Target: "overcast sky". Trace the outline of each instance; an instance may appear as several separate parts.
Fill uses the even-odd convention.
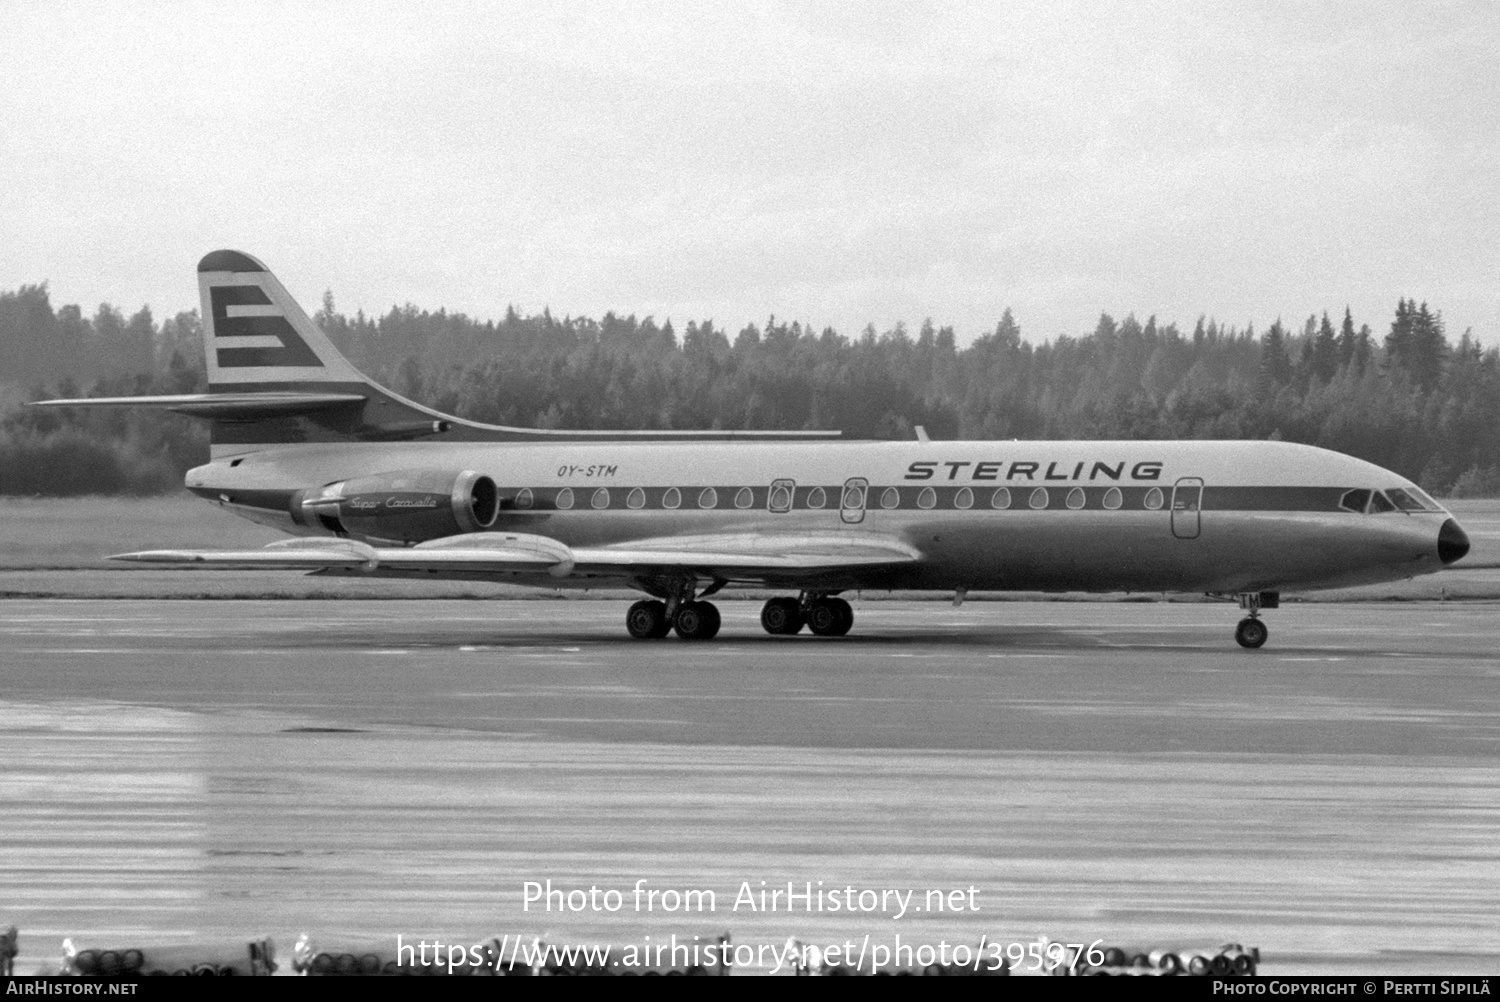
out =
[[[207,250],[229,246],[260,256],[311,311],[327,287],[343,310],[383,311],[398,301],[498,317],[506,307],[598,316],[608,310],[739,327],[773,314],[855,334],[866,325],[952,323],[963,343],[991,328],[1008,305],[1030,340],[1091,331],[1101,310],[1192,325],[1201,312],[1240,324],[1352,308],[1382,334],[1400,296],[1441,308],[1454,339],[1469,325],[1488,343],[1500,343],[1500,4],[1056,3],[619,4],[5,3],[0,36],[0,288],[48,280],[56,303],[151,305],[158,315],[196,306],[194,265]]]

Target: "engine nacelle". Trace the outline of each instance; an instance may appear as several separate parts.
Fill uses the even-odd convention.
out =
[[[484,530],[493,525],[499,509],[497,488],[491,478],[472,471],[417,470],[374,475],[298,492],[292,497],[290,507],[293,521],[305,527],[383,541],[417,542]]]

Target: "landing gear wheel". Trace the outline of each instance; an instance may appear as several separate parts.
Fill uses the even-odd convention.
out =
[[[659,639],[665,637],[673,625],[667,620],[665,603],[655,600],[643,600],[632,604],[627,613],[627,629],[631,636],[637,639]]]
[[[848,603],[840,598],[832,597],[814,600],[809,606],[806,614],[808,626],[813,633],[820,636],[842,636],[848,633],[853,624],[853,612]]]
[[[716,635],[720,627],[720,616],[718,610],[712,603],[695,601],[682,604],[676,614],[674,627],[679,637],[686,640],[708,640]]]
[[[1235,630],[1235,639],[1240,646],[1249,649],[1260,648],[1268,638],[1268,628],[1259,619],[1247,618],[1240,621]]]
[[[835,630],[831,635],[840,636],[846,635],[852,627],[854,619],[854,613],[849,603],[841,598],[833,597],[826,600],[834,606],[839,616],[839,622]]]
[[[799,632],[805,624],[805,618],[796,599],[782,597],[769,599],[765,604],[761,614],[761,623],[764,630],[771,635],[793,635]]]

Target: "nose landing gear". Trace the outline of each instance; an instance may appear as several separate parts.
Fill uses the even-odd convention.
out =
[[[1238,623],[1235,632],[1235,639],[1239,645],[1248,649],[1260,648],[1268,638],[1268,629],[1263,622],[1257,618],[1245,618]]]
[[[1235,632],[1235,640],[1241,646],[1248,649],[1255,649],[1261,647],[1269,637],[1268,627],[1258,618],[1261,608],[1272,609],[1279,607],[1279,592],[1254,592],[1239,594],[1239,604],[1249,614],[1238,623]]]

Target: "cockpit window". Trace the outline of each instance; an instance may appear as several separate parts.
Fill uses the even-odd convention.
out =
[[[1407,492],[1425,505],[1428,510],[1435,511],[1439,511],[1443,510],[1441,506],[1425,492],[1417,488],[1408,488]]]
[[[1387,489],[1386,493],[1392,503],[1400,510],[1406,512],[1417,512],[1427,510],[1436,510],[1437,506],[1428,499],[1426,504],[1423,499],[1425,495],[1419,498],[1420,491],[1397,488]]]
[[[1370,499],[1372,491],[1364,489],[1355,489],[1345,492],[1340,501],[1340,507],[1352,512],[1363,513]]]
[[[1394,504],[1381,492],[1375,491],[1372,496],[1368,510],[1368,513],[1385,513],[1397,510]]]

